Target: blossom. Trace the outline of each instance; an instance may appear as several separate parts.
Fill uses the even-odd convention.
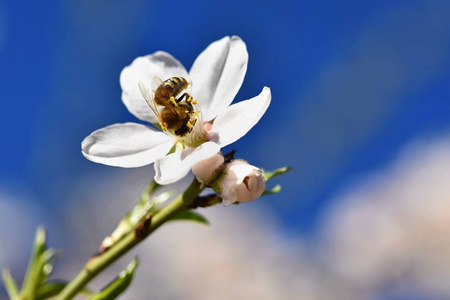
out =
[[[221,148],[234,142],[246,134],[259,120],[265,112],[271,101],[270,89],[265,86],[259,96],[230,105],[242,84],[247,69],[248,55],[245,44],[238,36],[223,38],[212,43],[197,57],[188,73],[182,64],[168,53],[160,51],[146,56],[136,58],[130,65],[124,68],[120,76],[120,82],[122,89],[122,101],[130,112],[139,119],[157,125],[158,119],[143,97],[154,78],[158,77],[164,80],[174,77],[183,77],[191,83],[189,93],[197,101],[201,111],[193,132],[188,134],[188,138],[182,138],[168,134],[152,126],[133,123],[114,124],[95,131],[82,142],[82,153],[89,160],[111,166],[126,167],[138,167],[155,163],[155,180],[160,184],[172,183],[186,176],[194,164],[219,152]]]
[[[266,184],[262,170],[249,164],[245,161],[241,160],[235,160],[228,164],[224,172],[224,176],[218,178],[212,187],[221,198],[222,196],[222,202],[227,205],[237,202],[250,202],[260,197],[265,190]]]
[[[224,157],[221,153],[217,153],[219,154],[214,155],[207,159],[201,161],[192,166],[192,171],[195,176],[199,182],[206,184],[210,183],[220,175],[223,171],[225,167],[225,161]]]

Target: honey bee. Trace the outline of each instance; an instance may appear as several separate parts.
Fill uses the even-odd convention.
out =
[[[139,88],[146,101],[157,117],[161,126],[162,130],[167,131],[178,136],[182,137],[191,132],[195,125],[198,113],[194,107],[196,101],[185,91],[180,97],[176,98],[182,91],[187,89],[189,85],[188,81],[182,77],[172,77],[164,81],[157,77],[154,77],[152,81],[151,86],[153,93],[149,93],[145,86],[142,82],[139,82]]]

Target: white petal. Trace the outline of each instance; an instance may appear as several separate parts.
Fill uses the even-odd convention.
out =
[[[196,176],[199,181],[206,184],[210,182],[217,177],[217,172],[223,169],[224,165],[224,157],[221,153],[217,153],[219,154],[214,155],[207,159],[205,159],[193,165],[192,169],[192,173]]]
[[[189,148],[182,151],[176,152],[162,158],[155,162],[155,173],[156,171],[155,180],[156,182],[163,185],[175,182],[187,175],[191,169],[193,165],[202,160],[207,159],[219,152],[220,148],[218,144],[211,142],[206,142],[196,148]]]
[[[123,69],[120,76],[120,82],[122,89],[122,99],[129,111],[139,119],[153,123],[157,123],[157,119],[153,112],[148,106],[140,92],[137,82],[142,81],[145,85],[149,86],[154,77],[157,76],[164,80],[174,76],[180,76],[189,80],[187,72],[181,63],[166,52],[158,51],[153,54],[137,58],[128,66]]]
[[[209,45],[198,57],[195,61],[189,73],[192,81],[192,94],[194,98],[199,103],[203,113],[203,117],[204,121],[209,121],[216,117],[218,113],[228,107],[233,100],[242,84],[247,68],[248,58],[248,54],[245,43],[239,37],[235,36],[230,38],[227,36]]]
[[[224,206],[228,206],[236,202],[236,199],[234,198],[230,198],[228,199],[224,198],[223,197],[222,202]]]
[[[251,99],[240,102],[229,107],[214,120],[210,134],[210,140],[218,143],[222,147],[223,147],[232,143],[244,136],[261,118],[269,106],[271,99],[271,93],[269,87],[264,87],[261,93],[257,96]]]
[[[82,145],[82,153],[89,160],[106,165],[124,167],[140,167],[151,163],[167,154],[173,145],[173,139],[164,133],[148,126],[134,123],[124,123],[111,125],[93,132],[93,133],[83,140]]]

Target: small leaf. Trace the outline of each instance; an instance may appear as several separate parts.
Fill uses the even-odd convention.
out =
[[[60,252],[59,250],[51,249],[46,249],[42,254],[39,260],[37,267],[36,268],[41,271],[40,272],[38,276],[38,285],[40,285],[46,282],[46,281],[53,271],[56,263],[56,259],[60,256]]]
[[[56,282],[51,282],[44,285],[39,286],[36,292],[36,300],[44,300],[55,296],[59,294],[64,288],[67,284],[67,282],[63,281],[54,281]],[[91,291],[86,288],[85,288],[80,292],[83,294],[87,296],[93,295],[92,291]]]
[[[198,213],[191,210],[190,211],[186,211],[181,213],[175,217],[170,220],[171,221],[176,221],[185,220],[192,221],[200,223],[207,225],[209,225],[209,222],[205,217]]]
[[[39,286],[36,292],[36,300],[41,300],[50,298],[55,296],[59,294],[67,284],[66,282],[52,282],[54,283],[50,283],[43,285]]]
[[[46,230],[42,227],[38,227],[35,237],[32,254],[29,263],[26,275],[23,283],[22,288],[21,295],[34,300],[34,297],[37,285],[41,282],[42,269],[40,264],[41,256],[45,252],[46,248]]]
[[[275,187],[270,190],[263,191],[265,192],[262,195],[262,196],[274,194],[279,193],[281,189],[281,185],[276,185]]]
[[[109,300],[116,299],[119,295],[123,293],[130,284],[132,280],[134,272],[139,262],[136,257],[127,267],[124,271],[122,271],[116,279],[98,293],[89,297],[89,300]]]
[[[264,171],[264,177],[266,181],[267,181],[275,177],[279,176],[292,170],[292,168],[288,167],[281,167],[283,168],[279,168],[273,171],[267,171],[269,172]]]
[[[11,274],[9,269],[3,269],[2,275],[3,277],[3,282],[6,290],[10,299],[16,299],[18,296],[19,295],[19,291],[16,283],[14,279]]]

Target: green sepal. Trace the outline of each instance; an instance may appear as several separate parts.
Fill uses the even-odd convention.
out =
[[[288,167],[281,167],[283,168],[279,168],[273,171],[263,171],[265,181],[266,180],[267,181],[271,179],[284,174],[292,170],[292,168]],[[261,196],[276,194],[280,192],[281,190],[281,185],[278,184],[278,185],[269,190],[265,190]]]
[[[88,300],[110,300],[115,299],[121,294],[125,291],[130,284],[132,280],[134,272],[139,262],[137,256],[127,267],[126,269],[119,274],[119,276],[98,293],[91,296]]]
[[[3,269],[2,273],[3,281],[6,291],[10,299],[17,299],[19,295],[19,292],[18,287],[14,279],[11,274],[10,270],[8,269]]]
[[[53,281],[55,282],[50,282],[43,285],[39,286],[36,292],[36,300],[44,300],[55,296],[59,294],[64,288],[67,284],[67,282],[63,281]],[[80,292],[86,296],[90,296],[94,293],[86,288],[85,288]]]
[[[270,190],[265,190],[261,196],[269,195],[279,193],[281,190],[281,185],[277,184],[279,185],[277,185],[273,188]]]
[[[208,220],[205,217],[198,213],[194,211],[190,210],[191,211],[186,211],[179,214],[175,217],[170,220],[171,221],[179,221],[184,220],[196,222],[203,224],[208,225],[210,224]]]
[[[266,181],[267,181],[275,177],[279,176],[288,172],[292,170],[292,168],[288,167],[281,167],[283,168],[279,168],[273,171],[264,171],[264,177]]]

